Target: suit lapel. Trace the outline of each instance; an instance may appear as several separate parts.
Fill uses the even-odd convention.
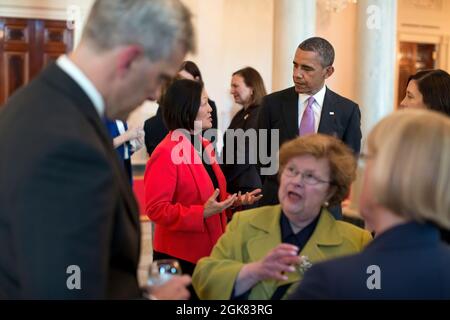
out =
[[[326,87],[326,91],[323,105],[319,125],[318,132],[321,133],[330,135],[337,136],[337,123],[336,118],[337,114],[337,110],[334,97],[332,92]]]
[[[106,129],[105,125],[101,120],[94,106],[89,98],[76,82],[55,64],[52,64],[43,75],[46,81],[72,99],[81,112],[92,126],[100,139],[108,155],[112,165],[114,174],[125,203],[126,210],[136,228],[140,231],[140,226],[138,213],[139,211],[127,178],[113,146],[112,141]]]
[[[283,121],[285,124],[286,131],[288,136],[288,139],[292,139],[298,136],[299,126],[298,117],[299,119],[298,112],[298,95],[295,91],[294,87],[291,87],[286,93],[283,99],[281,106],[281,113]]]

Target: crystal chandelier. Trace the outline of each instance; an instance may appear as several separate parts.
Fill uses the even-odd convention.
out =
[[[325,0],[325,9],[328,11],[335,12],[339,12],[346,8],[348,4],[352,4],[350,3],[356,4],[357,2],[357,0]]]

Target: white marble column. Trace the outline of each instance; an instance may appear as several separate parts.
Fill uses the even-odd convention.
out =
[[[274,0],[274,30],[273,53],[273,77],[272,90],[275,91],[289,87],[293,85],[292,78],[292,63],[296,48],[305,39],[314,35],[316,28],[316,0]]]
[[[361,108],[362,118],[363,142],[371,128],[382,118],[394,110],[395,69],[396,49],[397,11],[397,1],[375,0],[359,0],[357,6],[358,6],[357,29],[357,59],[354,65],[356,72],[356,86],[357,100]]]
[[[397,1],[375,0],[358,0],[357,33],[357,57],[354,64],[356,79],[356,100],[360,105],[362,117],[362,131],[363,135],[362,150],[364,149],[367,135],[377,122],[394,110],[395,71],[397,22]],[[350,209],[355,215],[359,215],[359,201],[362,185],[363,169],[359,167],[356,180],[352,187]]]

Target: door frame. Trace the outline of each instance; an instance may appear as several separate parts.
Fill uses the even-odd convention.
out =
[[[74,49],[81,37],[82,30],[94,0],[76,0],[77,4],[76,7],[70,7],[74,1],[69,2],[69,0],[49,0],[45,1],[45,4],[36,4],[36,1],[32,0],[0,0],[0,17],[11,18],[39,19],[52,20],[68,20],[69,16],[73,23],[74,40],[73,47]]]
[[[437,53],[436,62],[436,68],[442,69],[449,72],[450,53],[449,48],[450,36],[447,35],[440,32],[432,33],[434,32],[425,33],[418,31],[417,32],[411,31],[399,31],[397,38],[397,54],[395,74],[395,100],[393,101],[398,101],[398,92],[399,70],[399,52],[400,42],[410,42],[417,43],[432,44],[436,45],[438,49]]]

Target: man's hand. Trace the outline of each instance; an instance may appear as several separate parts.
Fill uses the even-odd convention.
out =
[[[191,277],[187,275],[178,276],[174,275],[168,281],[161,285],[155,286],[147,287],[147,298],[154,300],[187,300],[190,296],[189,290],[187,288],[191,282]]]

